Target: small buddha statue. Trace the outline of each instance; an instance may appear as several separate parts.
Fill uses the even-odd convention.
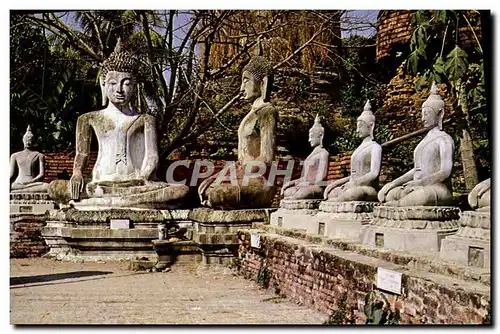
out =
[[[11,185],[11,193],[34,193],[47,192],[48,184],[40,181],[43,179],[45,171],[44,156],[39,152],[31,150],[33,138],[30,126],[28,125],[27,130],[23,137],[24,150],[11,155],[10,162],[10,179],[14,176],[16,169],[19,171],[16,179]]]
[[[362,140],[361,143],[352,154],[350,163],[351,167],[351,171],[350,176],[340,179],[334,181],[327,186],[324,193],[324,198],[330,201],[340,202],[355,201],[376,201],[377,197],[378,179],[380,171],[382,154],[382,148],[374,139],[375,117],[371,110],[370,100],[367,100],[363,111],[357,120],[357,127],[356,131],[358,135]]]
[[[320,122],[319,115],[317,115],[313,125],[309,132],[309,141],[314,150],[311,153],[306,159],[303,164],[304,168],[303,175],[298,179],[289,181],[282,186],[281,194],[284,199],[317,199],[322,197],[324,187],[319,183],[325,180],[328,172],[328,165],[329,153],[323,146],[324,129]]]
[[[414,150],[414,168],[402,176],[385,185],[378,194],[378,200],[388,206],[406,207],[411,206],[447,206],[452,204],[452,197],[450,180],[453,164],[454,141],[449,135],[441,129],[444,115],[444,103],[439,94],[438,88],[433,81],[430,95],[422,106],[422,119],[424,126],[431,129]]]
[[[264,163],[268,168],[273,162],[275,155],[276,110],[269,101],[273,81],[272,66],[265,58],[255,55],[243,69],[241,91],[244,100],[252,103],[251,109],[241,122],[238,131],[238,160],[236,166],[237,185],[226,182],[216,182],[218,173],[204,180],[200,185],[198,191],[201,204],[212,208],[225,209],[258,208],[269,206],[274,196],[275,189],[274,185],[269,184],[265,176],[251,177],[245,185],[244,178],[245,170],[254,172],[252,166],[254,162]]]
[[[154,116],[139,113],[129,105],[135,94],[140,61],[121,49],[120,40],[114,51],[103,63],[100,79],[103,98],[104,109],[83,114],[78,118],[76,128],[76,152],[72,174],[68,187],[73,204],[85,206],[132,207],[160,208],[178,206],[190,189],[184,185],[173,185],[153,180],[158,162],[157,137]],[[98,157],[92,172],[92,180],[87,185],[83,194],[84,183],[82,175],[82,171],[87,162],[93,129],[99,143]]]
[[[468,195],[468,201],[471,208],[477,211],[483,211],[490,212],[490,203],[491,197],[490,195],[491,179],[489,178],[477,184]]]

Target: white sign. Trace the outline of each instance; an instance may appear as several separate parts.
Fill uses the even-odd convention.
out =
[[[379,267],[377,274],[377,288],[398,294],[401,294],[401,285],[402,273],[392,271]]]
[[[251,247],[258,248],[260,248],[260,236],[258,231],[251,231]]]
[[[129,229],[130,227],[130,220],[128,219],[110,219],[110,228],[113,229]]]

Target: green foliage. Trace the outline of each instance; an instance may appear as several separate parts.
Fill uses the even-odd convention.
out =
[[[384,324],[391,325],[398,325],[401,318],[400,315],[400,309],[396,308],[392,311],[390,304],[385,295],[381,292],[382,299],[377,296],[376,292],[372,290],[373,291],[368,292],[365,298],[364,312],[366,317],[366,324],[373,324],[380,325]]]
[[[466,74],[468,67],[467,57],[467,53],[458,46],[456,46],[446,57],[447,61],[444,67],[444,73],[447,73],[448,80],[453,81],[457,80],[461,78]]]
[[[256,281],[260,286],[267,289],[269,286],[270,280],[272,276],[272,270],[271,270],[265,266],[261,266],[257,274]]]

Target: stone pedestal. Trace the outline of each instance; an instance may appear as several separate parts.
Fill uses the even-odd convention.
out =
[[[42,230],[42,235],[50,249],[47,256],[65,260],[79,259],[88,260],[108,260],[131,259],[138,257],[156,257],[151,241],[158,238],[158,224],[162,223],[172,230],[178,230],[190,228],[192,224],[188,220],[188,210],[145,210],[129,209],[89,210],[81,211],[74,208],[60,210],[50,210],[46,216],[47,224]]]
[[[346,202],[322,201],[319,207],[319,211],[315,218],[318,225],[318,232],[324,231],[325,234],[317,233],[332,238],[339,238],[346,241],[360,242],[363,238],[362,231],[365,231],[362,227],[366,225],[372,220],[374,207],[380,204],[377,202],[356,201]]]
[[[444,260],[458,263],[465,266],[470,266],[484,268],[490,268],[491,250],[490,236],[491,234],[491,216],[489,212],[484,212],[466,211],[461,213],[459,224],[460,226],[456,234],[445,238],[442,242],[440,252],[440,258]]]
[[[228,210],[216,210],[208,208],[199,208],[194,210],[190,213],[189,217],[194,223],[193,241],[197,243],[201,252],[203,264],[228,264],[237,254],[237,250],[239,246],[239,241],[237,231],[241,229],[250,229],[254,223],[268,223],[270,211],[269,209]]]
[[[459,209],[455,207],[434,207],[428,206],[406,207],[392,207],[383,205],[374,208],[372,221],[367,225],[363,234],[363,244],[373,247],[405,251],[417,251],[430,252],[439,251],[442,239],[455,233],[458,229]]]
[[[13,214],[44,214],[47,210],[51,210],[55,208],[55,202],[51,200],[47,193],[10,193],[10,213]]]
[[[283,199],[280,203],[280,208],[275,212],[271,214],[271,225],[281,228],[290,229],[305,229],[309,233],[318,234],[318,225],[314,218],[318,212],[319,205],[324,200],[316,199],[290,200]]]

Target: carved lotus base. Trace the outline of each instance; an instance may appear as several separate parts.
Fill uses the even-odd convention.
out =
[[[44,214],[47,210],[51,210],[55,208],[55,202],[51,200],[47,193],[10,193],[10,215],[40,215]]]
[[[458,229],[459,208],[453,207],[398,207],[380,206],[374,208],[373,214],[373,218],[365,228],[365,230],[362,242],[367,246],[406,251],[421,251],[428,252],[439,251],[442,239],[450,235],[455,234]]]
[[[280,208],[291,210],[315,210],[319,207],[321,202],[323,202],[323,200],[319,199],[307,199],[297,200],[283,199],[280,203]]]
[[[485,268],[490,268],[491,244],[490,240],[491,232],[490,226],[491,224],[491,216],[489,212],[466,211],[461,214],[459,222],[460,226],[456,234],[448,237],[442,241],[440,252],[440,258],[444,260],[458,263],[465,266],[469,266]]]
[[[48,256],[63,260],[72,260],[79,259],[91,261],[98,260],[108,260],[131,259],[138,257],[147,257],[151,259],[157,259],[151,241],[159,238],[158,223],[164,223],[172,233],[183,229],[190,229],[193,225],[188,219],[189,210],[155,210],[119,209],[82,211],[74,208],[61,210],[52,210],[47,213],[47,224],[42,230],[42,235],[50,249]]]
[[[362,226],[368,224],[373,218],[373,214],[372,214],[374,207],[378,206],[379,202],[369,202],[361,201],[343,202],[325,201],[320,204],[319,211],[316,216],[319,233],[323,230],[325,235],[331,238],[340,239],[347,241],[359,242],[363,239],[362,232]],[[320,227],[324,223],[324,229]]]

